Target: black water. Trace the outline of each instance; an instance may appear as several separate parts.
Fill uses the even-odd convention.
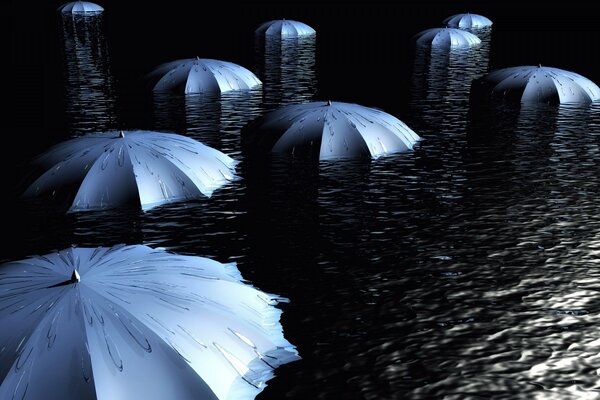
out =
[[[147,3],[140,19],[137,2],[127,5],[109,4],[104,18],[87,21],[60,20],[49,7],[14,29],[13,61],[16,82],[30,92],[14,94],[13,131],[18,150],[8,151],[2,165],[6,196],[1,215],[6,239],[0,259],[7,260],[67,247],[141,243],[187,254],[207,256],[223,262],[236,261],[243,276],[260,289],[288,297],[282,320],[286,338],[298,347],[302,360],[282,367],[259,399],[361,398],[459,399],[470,398],[593,398],[599,396],[600,214],[598,175],[600,168],[600,107],[483,107],[469,102],[469,83],[492,68],[539,63],[574,70],[600,83],[600,63],[596,49],[600,38],[599,17],[582,5],[539,13],[539,6],[525,3],[513,6],[434,5],[248,5],[242,8],[219,6],[220,18],[185,11],[182,2],[167,10]],[[133,128],[167,130],[190,136],[240,159],[239,180],[215,193],[211,199],[164,207],[145,213],[133,209],[66,215],[45,204],[22,204],[17,195],[31,177],[29,160],[52,143],[96,130]],[[381,108],[399,117],[424,138],[414,153],[376,159],[309,164],[300,160],[273,159],[267,162],[246,158],[240,147],[240,129],[255,117],[282,104],[313,99],[350,101]],[[255,71],[266,84],[262,91],[218,97],[154,97],[145,90],[142,77],[161,61],[197,56],[235,61]],[[414,51],[410,37],[468,6],[496,22],[479,51],[447,54]],[[304,20],[318,31],[316,43],[271,47],[255,43],[251,31],[263,20],[276,17]],[[42,76],[27,78],[39,64]]]

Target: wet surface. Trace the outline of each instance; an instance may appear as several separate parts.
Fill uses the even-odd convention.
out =
[[[296,346],[303,360],[281,367],[259,399],[360,398],[460,399],[469,398],[594,398],[600,389],[597,372],[600,367],[598,333],[600,276],[597,266],[600,231],[597,176],[600,159],[600,107],[592,106],[485,107],[469,103],[469,82],[487,73],[495,37],[483,38],[483,47],[460,53],[416,52],[411,59],[409,96],[406,103],[369,97],[364,106],[376,105],[397,116],[423,138],[415,152],[372,160],[312,163],[276,158],[263,162],[244,158],[238,133],[247,122],[278,105],[321,98],[320,91],[331,94],[325,81],[336,79],[331,66],[320,67],[319,57],[307,56],[306,71],[286,72],[310,50],[296,48],[291,54],[277,47],[273,63],[266,63],[270,55],[258,54],[254,71],[265,84],[262,92],[212,99],[208,97],[153,98],[140,116],[128,117],[143,127],[189,135],[242,161],[237,171],[241,178],[208,199],[161,207],[146,213],[131,209],[64,216],[40,204],[19,205],[26,228],[15,228],[16,247],[3,251],[3,260],[64,248],[74,243],[83,246],[108,246],[119,243],[157,245],[181,253],[237,262],[243,277],[262,290],[289,298],[282,319],[286,339]],[[73,135],[90,129],[89,120],[79,120],[68,108],[82,100],[66,101],[65,123]],[[99,127],[107,129],[114,118],[111,107],[98,102]],[[319,39],[319,47],[332,44]]]

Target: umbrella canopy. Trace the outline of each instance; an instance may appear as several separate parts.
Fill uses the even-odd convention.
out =
[[[266,22],[261,25],[256,29],[255,33],[262,36],[269,37],[291,38],[311,36],[316,34],[315,30],[306,24],[297,21],[281,19],[283,20],[274,20]]]
[[[246,90],[259,87],[262,83],[254,74],[247,69],[231,62],[217,60],[196,58],[178,60],[160,65],[147,76],[153,83],[153,91],[158,92],[177,92],[186,94],[207,93],[218,93],[236,90]]]
[[[411,150],[420,137],[398,119],[380,110],[349,103],[319,101],[285,106],[258,119],[245,129],[245,143],[250,146],[255,146],[264,151],[278,153],[285,153],[293,155],[318,155],[318,159],[325,159],[362,156],[377,157],[386,154]]]
[[[468,48],[481,44],[481,40],[473,34],[460,29],[450,28],[434,28],[423,31],[416,35],[416,43],[420,46],[430,46],[433,48],[443,48],[447,49],[454,48]]]
[[[453,28],[468,29],[478,29],[491,27],[493,23],[491,20],[481,15],[475,14],[465,13],[467,14],[457,14],[449,17],[444,20],[443,23],[448,26]]]
[[[277,366],[299,358],[295,349],[284,337],[279,320],[281,311],[274,307],[280,299],[244,284],[235,264],[223,264],[206,258],[178,255],[140,245],[122,246],[107,248],[75,248],[1,265],[0,317],[2,322],[0,333],[0,399],[47,399],[225,399],[252,398],[261,391]]]
[[[94,3],[85,1],[77,1],[73,2],[70,2],[63,5],[58,8],[58,11],[64,14],[95,14],[103,12],[104,10],[102,7]]]
[[[92,134],[69,140],[52,148],[38,159],[39,165],[49,169],[29,187],[24,195],[31,196],[76,187],[77,191],[69,211],[80,211],[112,208],[131,202],[139,203],[144,210],[169,202],[191,199],[211,195],[214,190],[234,179],[234,167],[237,162],[219,151],[187,137],[174,134],[145,131],[109,132]]]
[[[600,88],[590,80],[576,73],[552,67],[545,67],[541,66],[526,66],[514,67],[496,70],[473,82],[473,91],[478,92],[490,99],[511,100],[526,103],[590,103],[600,99]]]

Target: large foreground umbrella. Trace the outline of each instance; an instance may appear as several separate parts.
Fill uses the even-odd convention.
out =
[[[496,70],[473,82],[473,91],[475,95],[480,95],[488,99],[511,100],[526,103],[589,103],[600,99],[600,88],[590,80],[576,73],[556,68],[545,67],[539,66],[526,66],[514,67]]]
[[[444,48],[448,49],[453,48],[469,48],[481,44],[481,40],[476,36],[463,30],[452,28],[434,28],[423,31],[416,35],[416,43],[420,46],[430,46],[433,48]]]
[[[380,110],[349,103],[320,101],[286,106],[270,113],[252,123],[244,131],[246,145],[257,148],[265,152],[284,153],[295,155],[318,155],[318,159],[364,156],[377,157],[386,154],[411,150],[420,137],[398,119]]]
[[[127,203],[136,202],[145,210],[167,202],[186,200],[211,195],[214,190],[234,179],[235,160],[217,150],[189,138],[175,134],[144,131],[116,131],[89,135],[69,140],[52,148],[37,160],[40,165],[49,169],[26,190],[25,197],[76,187],[77,192],[69,211],[77,211],[112,208]]]
[[[139,245],[107,248],[75,248],[1,265],[0,318],[2,325],[0,332],[0,399],[90,399],[109,400],[132,399],[225,399],[252,398],[261,391],[277,366],[299,358],[293,346],[284,338],[279,319],[281,311],[273,307],[280,299],[244,284],[235,264],[221,264],[206,258],[177,255]]]
[[[311,36],[316,34],[315,30],[306,24],[297,21],[281,19],[283,20],[273,20],[264,23],[257,28],[255,32],[258,35],[264,36],[268,38],[274,37],[279,38],[293,38]]]
[[[457,14],[447,18],[442,22],[448,26],[453,28],[468,29],[479,29],[491,27],[493,23],[491,20],[481,15],[475,14],[465,13],[467,14]]]
[[[97,14],[103,12],[103,8],[97,4],[91,2],[83,1],[73,1],[75,2],[70,2],[63,5],[58,8],[58,11],[64,14]]]
[[[197,58],[178,60],[160,65],[147,76],[153,83],[153,91],[158,92],[177,92],[186,94],[205,93],[219,93],[234,90],[246,90],[256,88],[261,85],[261,81],[249,70],[234,63],[218,60]]]

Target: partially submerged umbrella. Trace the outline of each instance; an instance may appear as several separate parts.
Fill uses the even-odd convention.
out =
[[[284,337],[279,320],[282,311],[274,307],[281,299],[244,284],[235,264],[223,264],[206,258],[178,255],[140,245],[107,248],[72,248],[1,265],[2,287],[0,294],[0,383],[0,398],[5,399],[167,399],[253,399],[265,386],[265,382],[273,377],[273,369],[282,364],[299,359],[296,350]]]
[[[58,11],[64,14],[96,14],[100,13],[104,11],[103,7],[91,2],[85,1],[73,1],[75,2],[70,2],[63,5],[58,8]]]
[[[507,68],[496,70],[473,82],[472,91],[474,95],[479,95],[486,99],[497,100],[510,100],[525,103],[582,103],[586,104],[600,99],[600,88],[590,80],[576,73],[556,68],[540,66],[524,66]]]
[[[453,28],[468,29],[479,29],[491,27],[493,23],[492,21],[484,16],[477,14],[473,14],[467,13],[465,14],[457,14],[449,17],[444,20],[443,23],[448,26]]]
[[[318,155],[319,159],[365,156],[376,157],[386,154],[411,150],[420,137],[398,119],[380,110],[349,103],[320,101],[286,106],[263,116],[244,129],[245,144],[250,147],[256,147],[264,152],[285,153],[296,156],[309,155]]]
[[[268,37],[293,38],[300,37],[312,36],[316,34],[315,30],[306,24],[297,21],[281,19],[283,20],[274,20],[266,22],[259,26],[255,31],[256,35]]]
[[[481,40],[473,34],[460,29],[450,28],[434,28],[423,31],[416,35],[416,42],[418,46],[430,46],[433,48],[443,48],[447,49],[456,48],[469,48],[481,44]]]
[[[75,187],[77,191],[69,211],[80,211],[113,208],[130,202],[139,203],[144,210],[169,202],[186,200],[211,195],[214,190],[234,179],[236,161],[215,149],[189,138],[175,134],[144,131],[114,131],[88,135],[70,140],[54,147],[38,159],[39,165],[49,169],[25,191],[25,196],[32,196],[44,193],[56,193],[60,188],[68,191]]]
[[[153,82],[153,91],[158,92],[177,92],[186,94],[205,93],[219,93],[234,90],[247,90],[259,87],[262,83],[254,74],[247,69],[231,62],[209,59],[196,58],[178,60],[160,65],[147,76]]]

